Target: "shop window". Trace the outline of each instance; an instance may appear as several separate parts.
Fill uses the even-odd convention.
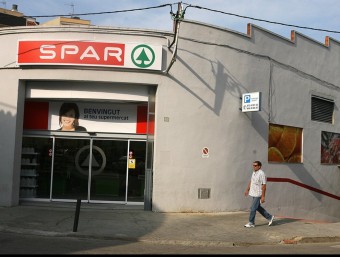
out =
[[[20,177],[20,198],[41,198],[50,199],[51,166],[52,168],[52,152],[53,142],[51,138],[26,137],[25,135],[22,140],[21,172]]]
[[[321,131],[321,163],[324,164],[335,164],[339,165],[340,163],[340,134],[338,133],[329,132],[325,131]]]
[[[287,163],[302,163],[302,128],[293,127],[289,126],[274,124],[269,124],[268,145],[268,162]]]
[[[311,118],[313,121],[317,121],[327,123],[333,123],[334,103],[334,101],[330,99],[323,98],[318,96],[312,96],[311,107]]]

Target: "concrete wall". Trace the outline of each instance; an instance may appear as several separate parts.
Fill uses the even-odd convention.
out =
[[[16,202],[16,192],[18,192],[18,178],[17,174],[19,169],[18,164],[15,158],[16,156],[17,122],[17,113],[19,93],[19,83],[16,77],[6,72],[6,76],[1,75],[1,83],[0,81],[1,88],[0,113],[1,126],[0,127],[0,154],[1,158],[0,173],[0,202],[5,206],[9,206]],[[20,141],[21,136],[19,136]],[[12,185],[16,184],[16,186]]]
[[[182,212],[199,211],[206,212],[244,210],[249,209],[250,199],[242,196],[251,175],[251,165],[254,160],[261,160],[268,177],[279,178],[288,178],[335,195],[339,196],[340,171],[336,165],[320,165],[321,130],[339,133],[339,77],[334,71],[339,64],[339,45],[336,41],[328,47],[296,33],[295,42],[274,34],[255,26],[251,27],[248,35],[192,22],[181,22],[177,60],[170,72],[170,77],[159,88],[157,94],[157,131],[153,203],[154,210]],[[303,187],[284,182],[278,183],[268,182],[267,201],[266,208],[275,215],[307,219],[340,220],[339,200],[312,191]],[[278,164],[268,163],[268,123],[273,123],[303,128],[303,156],[304,160],[302,164]],[[334,99],[336,108],[335,125],[311,121],[311,94],[318,95]],[[258,91],[262,93],[262,112],[243,113],[239,110],[242,93]],[[198,199],[198,188],[211,188],[210,199]],[[201,149],[208,146],[210,150],[209,158],[202,158]],[[169,117],[169,122],[164,122],[164,117]]]
[[[94,40],[104,42],[142,42],[151,44],[164,45],[165,50],[168,43],[168,35],[171,33],[157,33],[135,30],[130,31],[117,29],[86,28],[66,27],[44,27],[36,26],[34,27],[17,27],[0,29],[0,39],[2,46],[6,46],[6,48],[2,47],[0,51],[0,75],[1,79],[0,84],[1,91],[0,98],[0,118],[1,122],[0,145],[0,206],[13,206],[18,204],[19,200],[20,171],[21,155],[21,148],[23,129],[24,99],[25,101],[26,82],[31,81],[40,81],[51,82],[49,89],[53,88],[57,90],[55,81],[68,82],[64,84],[72,85],[71,81],[78,82],[86,82],[103,83],[102,86],[126,85],[143,86],[150,85],[155,87],[160,84],[162,72],[149,72],[134,70],[135,71],[110,68],[82,67],[78,68],[62,67],[57,68],[49,66],[38,68],[32,67],[20,69],[16,64],[17,52],[17,44],[18,40],[51,40],[55,39],[68,40]],[[167,62],[167,51],[164,50],[163,62],[162,66],[166,68]],[[130,93],[131,87],[126,91]],[[106,92],[112,92],[111,89]]]
[[[295,42],[274,34],[255,26],[249,27],[249,35],[185,20],[180,26],[177,57],[168,74],[131,70],[62,67],[57,69],[47,67],[18,69],[15,64],[16,42],[20,39],[55,39],[144,42],[162,44],[164,48],[164,71],[169,63],[172,54],[166,47],[172,40],[171,34],[160,32],[119,30],[103,28],[42,27],[0,30],[0,39],[8,48],[0,51],[1,90],[9,93],[0,95],[1,116],[7,121],[1,126],[0,143],[0,160],[2,164],[0,174],[1,188],[0,205],[12,205],[17,203],[22,125],[24,82],[28,80],[55,80],[127,83],[157,86],[156,99],[155,147],[153,179],[152,207],[154,211],[169,212],[212,212],[245,210],[249,208],[251,200],[243,195],[252,171],[251,163],[255,160],[260,160],[269,178],[287,178],[338,196],[340,195],[340,171],[336,165],[320,165],[321,130],[340,133],[339,92],[340,79],[336,71],[339,64],[339,43],[331,40],[329,48],[295,32]],[[267,199],[265,206],[273,215],[309,219],[340,221],[340,208],[338,200],[286,182],[268,182]],[[303,128],[303,164],[278,164],[268,163],[268,123],[278,124]],[[311,94],[334,99],[336,108],[334,125],[311,121]],[[262,92],[262,111],[243,113],[239,110],[243,92]],[[209,199],[198,199],[198,188],[211,189]],[[209,158],[202,158],[202,147],[209,147]]]

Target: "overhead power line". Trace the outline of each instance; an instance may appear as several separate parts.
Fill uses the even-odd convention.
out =
[[[296,25],[289,24],[278,22],[271,21],[267,20],[250,17],[236,14],[225,12],[224,11],[216,10],[208,8],[195,5],[191,5],[189,3],[187,7],[189,7],[201,9],[209,11],[216,12],[224,14],[248,19],[253,20],[269,23],[279,25],[292,27],[306,29],[318,31],[328,32],[335,33],[340,33],[340,31],[329,30],[316,28],[309,27]]]
[[[236,14],[213,9],[196,5],[194,5],[183,3],[186,7],[184,11],[185,12],[187,8],[192,7],[190,8],[195,8],[204,10],[214,12],[246,19],[252,20],[269,23],[277,25],[286,26],[303,29],[310,30],[326,32],[333,33],[340,33],[340,31],[316,28],[284,23],[267,20]],[[170,6],[171,9],[170,14],[173,14],[172,9],[172,5],[177,5],[183,2],[178,2],[171,4],[171,3],[148,7],[131,9],[112,11],[99,12],[85,13],[79,13],[73,14],[73,16],[77,16],[100,15],[107,14],[122,13],[145,10],[161,8],[168,6]],[[53,15],[42,15],[24,16],[27,17],[40,18],[57,17],[64,16],[68,16],[70,15],[60,14],[57,14]],[[184,12],[183,15],[184,17]]]
[[[154,6],[142,8],[129,9],[125,10],[111,11],[100,12],[86,13],[76,13],[72,15],[75,16],[79,16],[96,15],[109,14],[120,13],[136,11],[139,11],[151,9],[160,8],[164,7],[169,6],[172,8],[172,4],[164,4],[162,5]],[[27,17],[40,18],[57,17],[64,16],[68,16],[70,15],[61,14],[58,14],[54,15],[40,15],[26,16]]]

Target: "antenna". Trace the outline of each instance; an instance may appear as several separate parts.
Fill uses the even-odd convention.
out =
[[[72,19],[74,15],[74,5],[75,7],[74,3],[69,3],[71,4],[64,4],[70,6],[72,8],[72,12],[70,13],[69,13]]]

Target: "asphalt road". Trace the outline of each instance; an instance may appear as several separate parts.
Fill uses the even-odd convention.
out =
[[[28,235],[16,233],[4,232],[0,232],[0,254],[340,254],[340,242],[328,243],[301,244],[285,245],[281,245],[277,244],[273,245],[231,246],[209,246],[209,247],[168,244],[158,244],[142,242],[100,239],[65,237],[46,236]]]

